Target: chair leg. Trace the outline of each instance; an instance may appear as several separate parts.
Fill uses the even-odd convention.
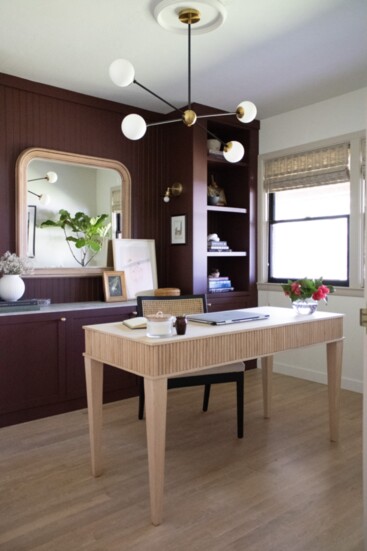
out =
[[[244,432],[244,373],[242,373],[241,379],[236,382],[237,404],[237,434],[238,438],[243,438]]]
[[[205,412],[209,409],[208,408],[210,393],[211,385],[206,383],[204,391],[203,407],[203,411]]]
[[[140,376],[139,383],[139,401],[138,418],[139,420],[143,419],[144,415],[145,396],[144,389],[144,378]]]

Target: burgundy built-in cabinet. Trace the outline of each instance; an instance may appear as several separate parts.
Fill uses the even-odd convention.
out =
[[[202,293],[207,291],[207,275],[214,264],[233,279],[235,291],[219,297],[209,295],[208,302],[211,309],[253,306],[256,302],[256,190],[259,123],[255,121],[248,125],[236,124],[234,117],[200,122],[190,129],[178,123],[149,128],[142,141],[134,142],[124,139],[120,129],[121,119],[132,110],[127,106],[0,74],[0,226],[0,253],[15,250],[16,221],[15,166],[18,157],[26,148],[39,147],[117,160],[127,166],[132,178],[132,238],[155,239],[159,287],[179,287],[183,293]],[[120,312],[74,312],[65,322],[55,315],[0,316],[1,355],[0,360],[0,426],[59,412],[85,405],[82,325],[118,320],[131,312],[122,308]],[[50,298],[53,304],[95,301],[103,300],[102,276],[86,277],[27,278],[25,298]],[[209,158],[207,152],[207,126],[223,140],[236,139],[244,144],[247,158],[237,166]],[[207,207],[207,183],[213,171],[225,190],[230,207],[243,207],[247,212],[236,216],[225,210],[213,212]],[[125,373],[113,373],[106,372],[106,399],[129,397],[137,392],[136,379]],[[209,258],[206,249],[208,231],[215,231],[235,247],[246,250],[246,258]],[[171,215],[186,215],[186,245],[172,245],[170,241]],[[181,197],[173,197],[168,205],[162,201],[165,190],[175,182],[184,184]],[[133,108],[149,121],[160,120],[162,116]],[[209,111],[201,106],[193,106],[197,113]]]
[[[188,129],[183,126],[171,125],[167,131],[170,136],[168,147],[170,163],[169,168],[172,181],[178,181],[183,184],[183,194],[178,198],[173,198],[170,203],[170,215],[187,214],[187,245],[171,245],[167,247],[169,261],[167,275],[169,282],[187,293],[207,293],[207,278],[214,268],[218,268],[222,276],[228,276],[234,288],[232,292],[220,294],[208,294],[208,304],[210,309],[217,310],[255,306],[257,302],[256,279],[256,263],[257,165],[259,121],[248,124],[241,124],[234,116],[217,119],[200,119],[200,124]],[[245,157],[240,163],[229,163],[224,158],[208,154],[207,140],[215,135],[224,142],[236,139],[245,146]],[[208,206],[207,187],[213,176],[225,193],[227,205],[223,207]],[[227,241],[231,249],[230,253],[208,254],[207,247],[207,237],[209,233],[217,233],[221,240]],[[199,105],[192,105],[197,113],[208,113],[208,109]]]
[[[123,306],[110,308],[63,310],[51,313],[32,313],[0,316],[0,331],[2,343],[0,398],[0,427],[81,408],[86,407],[86,395],[83,357],[84,347],[84,334],[82,327],[86,325],[115,322],[119,323],[131,315],[133,307]],[[107,402],[136,395],[138,388],[138,377],[105,365],[104,374],[104,401]]]

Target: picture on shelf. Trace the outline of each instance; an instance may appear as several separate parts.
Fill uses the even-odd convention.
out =
[[[104,293],[106,303],[107,302],[113,302],[126,301],[127,299],[125,277],[125,272],[107,271],[103,273]]]
[[[157,270],[155,248],[155,241],[151,239],[112,239],[114,269],[125,273],[127,299],[132,299],[136,297],[138,293],[144,293],[149,294],[152,290],[157,288]]]

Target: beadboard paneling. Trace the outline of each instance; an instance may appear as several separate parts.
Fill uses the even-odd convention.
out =
[[[161,286],[166,285],[167,269],[164,252],[167,239],[167,226],[168,214],[162,199],[163,192],[169,184],[167,180],[165,152],[161,145],[163,137],[162,128],[150,128],[142,142],[132,142],[123,137],[120,128],[122,117],[132,110],[126,106],[9,76],[0,73],[0,126],[3,130],[0,134],[0,252],[15,250],[15,161],[23,150],[30,147],[40,147],[118,160],[126,166],[132,176],[132,237],[156,239],[158,277]],[[50,298],[55,302],[100,300],[103,296],[101,277],[74,278],[28,278],[25,298],[32,296]],[[134,109],[152,121],[157,117],[153,114]]]

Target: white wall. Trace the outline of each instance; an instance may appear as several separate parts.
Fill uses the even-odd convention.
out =
[[[292,111],[261,121],[260,138],[260,154],[266,154],[321,141],[366,130],[367,88],[347,94],[300,109]],[[331,296],[327,307],[320,305],[320,309],[343,313],[345,314],[344,330],[345,334],[342,388],[363,392],[363,339],[364,331],[359,325],[359,309],[365,306],[362,290],[357,291],[348,295],[340,293]],[[274,360],[274,371],[318,382],[326,382],[326,364],[325,347],[313,347],[300,352],[288,352],[277,355]],[[266,305],[290,307],[289,300],[280,292],[263,285],[258,294],[259,305]],[[263,204],[260,196],[259,207],[259,256],[264,254],[264,241]],[[262,185],[259,181],[259,196],[262,191]],[[259,268],[259,274],[263,273]]]
[[[364,130],[366,129],[366,115],[367,87],[359,90],[299,109],[266,119],[261,121],[260,136],[260,154],[263,154],[310,143]]]

